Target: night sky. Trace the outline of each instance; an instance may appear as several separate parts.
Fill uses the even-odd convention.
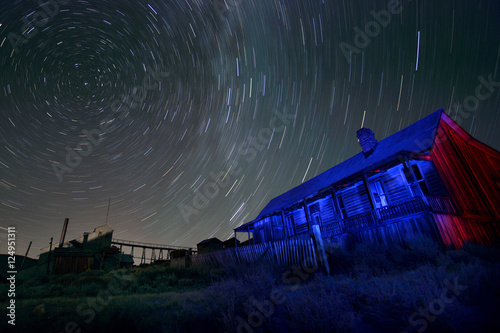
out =
[[[500,79],[498,72],[500,49],[500,1],[448,1],[226,0],[227,7],[222,0],[141,0],[51,1],[42,7],[34,0],[17,1],[1,0],[0,23],[0,227],[17,227],[17,254],[23,254],[32,240],[32,258],[53,239],[58,242],[65,216],[70,218],[66,240],[76,238],[105,222],[110,197],[108,224],[115,229],[114,238],[153,243],[190,246],[212,236],[224,240],[233,235],[233,228],[256,217],[268,201],[361,151],[355,133],[364,121],[379,141],[438,109],[444,109],[478,140],[500,150]],[[6,252],[6,231],[0,228],[1,254]]]

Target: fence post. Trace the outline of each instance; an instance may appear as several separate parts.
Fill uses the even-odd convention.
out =
[[[316,250],[318,254],[318,265],[319,267],[322,263],[325,267],[328,275],[330,275],[330,270],[323,241],[320,230],[319,225],[313,225],[313,230],[314,242],[316,246]]]
[[[236,258],[238,264],[241,264],[240,255],[239,257],[238,249],[237,245],[234,249],[235,254]]]

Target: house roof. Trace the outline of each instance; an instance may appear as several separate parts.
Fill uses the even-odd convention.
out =
[[[210,239],[206,239],[198,243],[197,245],[204,244],[202,245],[214,242],[218,243],[222,243],[222,241],[217,238],[208,238]]]
[[[226,246],[231,246],[235,244],[235,237],[232,237],[228,239],[224,241],[223,240],[223,245]],[[240,244],[240,241],[236,239],[236,243],[239,244]]]
[[[234,230],[238,230],[275,212],[291,206],[307,197],[357,174],[361,174],[378,167],[403,153],[419,153],[429,150],[432,146],[439,123],[444,110],[440,109],[407,127],[380,141],[374,151],[370,156],[366,157],[360,152],[347,160],[331,168],[311,179],[271,200],[253,221],[247,222]]]

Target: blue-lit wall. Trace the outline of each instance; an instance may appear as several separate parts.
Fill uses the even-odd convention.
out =
[[[341,184],[335,192],[336,199],[330,194],[324,194],[317,199],[307,202],[307,207],[310,224],[318,223],[322,225],[332,224],[341,219],[369,212],[372,208],[369,194],[362,179],[353,183]],[[267,217],[255,223],[255,242],[260,243],[308,233],[308,226],[303,204],[298,204],[293,207],[284,207],[283,215],[286,221],[283,221],[281,211],[276,212],[273,216]],[[412,185],[407,182],[402,163],[385,170],[368,176],[369,183],[380,179],[389,205],[395,205],[410,200],[415,196],[421,194],[418,183]],[[420,172],[423,176],[423,180],[431,195],[438,196],[447,196],[446,189],[431,161],[419,160],[412,160],[409,165],[417,165]],[[342,198],[345,208],[343,212],[339,207],[338,197]],[[312,213],[314,204],[319,204],[319,213]],[[287,228],[287,224],[293,222],[293,228]]]

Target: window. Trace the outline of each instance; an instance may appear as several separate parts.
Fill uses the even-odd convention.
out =
[[[428,188],[424,178],[418,166],[416,165],[412,165],[412,168],[415,175],[416,180],[422,191],[424,195],[430,195],[430,192]]]
[[[315,203],[309,206],[310,215],[311,214],[313,214],[319,212],[319,203]]]
[[[413,164],[415,165],[411,165],[411,167],[416,179],[413,179],[413,177],[412,173],[409,168],[404,168],[403,171],[407,181],[411,188],[413,185],[417,183],[421,190],[424,195],[430,195],[430,193],[429,189],[421,172],[418,166],[419,165]],[[414,194],[414,190],[412,187],[412,191]]]
[[[406,167],[405,166],[402,170],[403,173],[408,185],[408,187],[410,191],[412,196],[414,197],[418,195],[419,197],[419,193],[416,193],[414,188],[415,184],[414,178],[410,169]]]
[[[388,199],[383,187],[381,180],[376,180],[370,183],[372,192],[374,199],[376,208],[380,208],[386,206],[388,206]]]
[[[320,208],[319,203],[315,203],[309,206],[309,211],[311,219],[311,224],[314,225],[314,224],[321,225],[321,223]]]
[[[342,196],[337,196],[337,201],[339,206],[340,212],[342,216],[340,216],[344,219],[348,217],[347,209],[346,208],[344,204],[344,202]]]

